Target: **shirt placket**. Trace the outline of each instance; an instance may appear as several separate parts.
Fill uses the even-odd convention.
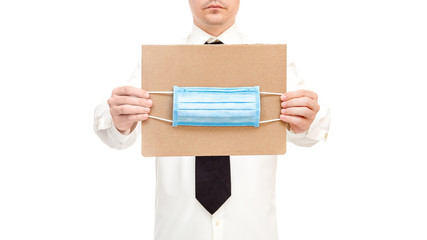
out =
[[[223,225],[224,227],[223,212],[221,208],[220,208],[212,216],[212,226],[213,240],[223,240]]]

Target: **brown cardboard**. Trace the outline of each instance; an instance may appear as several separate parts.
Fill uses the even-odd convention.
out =
[[[173,86],[188,87],[233,87],[260,86],[260,92],[286,93],[286,45],[279,44],[274,45],[255,44],[255,45],[142,45],[142,89],[149,91],[173,91]],[[148,120],[142,122],[142,155],[146,157],[159,156],[198,156],[221,155],[279,155],[286,153],[286,124],[281,121],[260,124],[260,127],[214,127],[184,126],[172,127],[171,123],[149,118]],[[172,119],[173,98],[171,94],[153,94],[149,95],[153,102],[150,115],[168,119]],[[281,106],[280,97],[272,95],[261,95],[261,121],[279,118]]]

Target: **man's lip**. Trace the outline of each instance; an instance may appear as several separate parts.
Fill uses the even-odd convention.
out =
[[[217,4],[212,4],[207,7],[208,8],[223,8],[221,5]]]

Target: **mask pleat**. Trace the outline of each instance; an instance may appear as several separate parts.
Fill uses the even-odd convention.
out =
[[[174,121],[173,126],[183,125],[198,126],[258,126],[259,122],[259,87],[225,88],[179,87],[174,87]]]

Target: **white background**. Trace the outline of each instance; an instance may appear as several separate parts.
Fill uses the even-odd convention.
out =
[[[99,140],[92,129],[94,107],[109,97],[112,89],[127,80],[138,60],[141,43],[161,43],[184,38],[191,31],[192,19],[187,0],[146,1],[142,0],[102,1],[98,0],[50,1],[15,0],[0,2],[0,160],[0,239],[152,239],[154,227],[155,162],[154,158],[143,158],[140,153],[140,141],[124,152],[110,149]],[[294,52],[299,72],[320,97],[319,101],[332,109],[332,122],[328,140],[310,148],[300,148],[289,144],[287,155],[280,157],[277,172],[277,199],[279,238],[288,240],[341,239],[427,239],[427,177],[425,88],[427,60],[426,13],[421,0],[392,1],[366,0],[353,1],[331,0],[317,1],[313,0],[257,1],[242,0],[237,22],[239,30],[247,36],[273,42],[287,42],[290,50]]]

